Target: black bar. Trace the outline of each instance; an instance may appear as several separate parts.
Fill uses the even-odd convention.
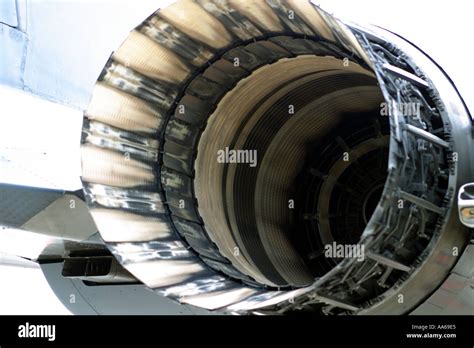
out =
[[[225,345],[231,343],[245,346],[249,344],[285,344],[293,346],[297,344],[310,344],[315,347],[322,344],[371,344],[384,345],[391,344],[424,345],[473,346],[474,338],[473,316],[367,316],[319,317],[308,315],[291,315],[289,316],[119,316],[0,316],[0,348],[30,345],[38,346],[49,345],[59,345],[64,346],[79,345],[83,346],[113,344],[124,344],[134,346],[149,344],[156,346],[183,344]],[[19,338],[20,325],[35,325],[55,325],[55,334],[54,341],[49,341],[48,337],[38,338]],[[431,335],[436,334],[455,334],[456,338],[408,338],[407,334]]]

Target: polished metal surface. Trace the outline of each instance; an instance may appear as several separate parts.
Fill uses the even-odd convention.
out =
[[[86,113],[83,141],[83,178],[85,190],[91,204],[92,214],[104,239],[109,245],[118,259],[123,260],[125,268],[147,285],[185,302],[214,309],[231,305],[253,296],[259,291],[229,280],[218,280],[218,287],[233,288],[226,297],[221,291],[209,291],[202,294],[206,279],[212,279],[214,272],[193,255],[185,252],[184,245],[175,250],[181,239],[174,234],[172,224],[165,219],[162,213],[147,209],[134,209],[127,194],[119,194],[125,190],[133,191],[135,196],[144,197],[154,196],[161,168],[155,171],[148,155],[159,152],[166,138],[157,143],[146,140],[146,144],[124,143],[120,134],[110,137],[112,126],[128,132],[127,141],[138,138],[133,134],[153,134],[162,125],[145,121],[159,120],[161,115],[168,113],[173,104],[160,102],[158,108],[150,108],[150,94],[143,94],[137,84],[145,85],[155,96],[157,90],[181,90],[189,83],[187,79],[196,66],[187,64],[185,60],[189,58],[180,48],[186,42],[193,42],[196,52],[195,64],[201,64],[200,56],[209,60],[216,56],[216,50],[235,44],[244,37],[257,37],[262,29],[269,35],[278,35],[283,28],[296,35],[322,35],[327,40],[352,52],[353,57],[359,57],[370,63],[353,35],[343,24],[317,8],[297,2],[276,1],[248,3],[234,0],[218,10],[208,2],[180,1],[152,16],[133,32],[114,54],[105,69]],[[179,192],[189,188],[185,178],[167,169],[161,175],[161,182]],[[229,20],[238,13],[247,18],[244,25],[223,27],[214,16],[218,12]],[[166,289],[177,286],[187,288],[194,288],[194,295],[183,296],[175,292],[171,293]],[[285,6],[294,6],[294,12],[302,17],[294,21],[289,21],[284,10]],[[175,134],[183,140],[192,135],[186,128],[175,128]],[[164,259],[159,251],[147,252],[154,242],[162,250],[168,250]],[[124,83],[114,83],[112,78],[120,77]],[[158,201],[158,206],[166,205],[166,201]],[[198,12],[200,20],[199,24],[194,19]],[[134,120],[144,120],[141,124],[136,124]],[[103,130],[109,128],[106,138]],[[143,148],[145,152],[139,152],[138,148]],[[126,147],[133,151],[124,151]],[[154,207],[148,203],[145,207]]]

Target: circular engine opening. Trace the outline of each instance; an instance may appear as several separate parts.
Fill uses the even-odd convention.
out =
[[[156,292],[185,303],[212,310],[250,311],[259,308],[282,312],[305,307],[325,313],[407,312],[443,279],[454,262],[439,263],[440,250],[450,250],[462,232],[450,211],[459,176],[456,152],[465,162],[470,142],[464,143],[462,117],[454,117],[462,108],[451,102],[459,99],[443,75],[418,50],[389,33],[375,34],[345,24],[308,2],[292,0],[219,2],[182,0],[152,15],[136,28],[110,58],[100,76],[84,118],[82,142],[83,181],[89,207],[104,241],[126,270]],[[400,306],[393,290],[405,281],[406,304]],[[367,247],[367,257],[362,262],[352,247]],[[433,80],[450,95],[444,105]],[[392,106],[402,107],[402,111],[390,112]],[[445,229],[448,218],[454,228]],[[382,117],[381,107],[390,109]],[[422,277],[421,266],[429,277]]]
[[[372,72],[355,63],[329,56],[302,55],[292,58],[286,58],[256,70],[249,76],[238,83],[235,88],[224,96],[209,119],[200,139],[195,167],[196,173],[194,182],[199,211],[207,231],[220,250],[238,270],[254,279],[258,284],[275,287],[298,287],[308,285],[335,265],[337,257],[324,252],[325,246],[334,242],[343,244],[357,243],[371,213],[377,205],[386,176],[389,136],[388,118],[380,116],[380,105],[383,101],[382,93]]]

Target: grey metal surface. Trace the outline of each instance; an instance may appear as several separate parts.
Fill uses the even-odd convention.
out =
[[[438,289],[423,303],[418,306],[411,314],[414,315],[474,315],[474,245],[467,246],[458,262],[448,277]]]
[[[58,298],[73,314],[88,315],[94,315],[98,314],[105,315],[180,315],[211,314],[207,311],[190,306],[181,305],[169,299],[157,295],[142,285],[112,285],[90,286],[85,285],[81,280],[61,277],[61,272],[63,263],[56,263],[42,264],[41,268],[48,282]]]
[[[21,227],[24,229],[68,240],[78,241],[82,241],[87,239],[97,232],[95,224],[84,201],[75,196],[70,194],[66,194],[52,202],[40,212],[24,223]]]
[[[35,188],[4,184],[0,184],[0,224],[12,227],[19,227],[63,195],[62,191],[49,190],[45,189]]]
[[[469,240],[468,230],[460,223],[454,202],[447,207],[445,218],[441,224],[442,229],[440,234],[431,243],[430,253],[407,278],[403,283],[399,284],[385,293],[383,299],[370,308],[370,314],[405,313],[415,307],[424,300],[427,294],[438,288],[456,262],[460,257],[452,252],[454,247],[461,251]],[[451,152],[455,152],[459,157],[459,161],[452,161],[451,175],[449,184],[451,192],[448,196],[451,202],[458,188],[469,179],[472,172],[472,167],[470,149],[472,149],[471,120],[454,87],[438,67],[425,55],[403,39],[391,33],[379,28],[371,26],[365,29],[374,36],[380,38],[384,41],[389,42],[402,51],[423,71],[423,75],[435,88],[443,105],[439,110],[444,119],[449,117],[452,127],[451,142]],[[392,135],[392,140],[398,140],[402,133]],[[398,295],[403,295],[404,303],[398,303]],[[362,311],[361,314],[368,314],[368,311]]]
[[[467,247],[466,248],[461,257],[452,271],[452,273],[459,275],[466,278],[473,278],[474,280],[474,244],[472,244]]]

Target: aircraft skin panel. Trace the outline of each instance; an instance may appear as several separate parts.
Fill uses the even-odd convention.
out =
[[[113,51],[133,27],[157,9],[153,1],[119,1],[120,7],[113,1],[104,0],[94,1],[59,1],[19,0],[17,15],[21,26],[15,27],[2,23],[0,16],[0,52],[2,52],[2,64],[0,64],[0,84],[8,85],[39,96],[45,99],[69,106],[76,109],[84,110],[88,105],[93,87],[105,63]],[[0,13],[5,13],[10,11],[10,7],[0,9]]]

